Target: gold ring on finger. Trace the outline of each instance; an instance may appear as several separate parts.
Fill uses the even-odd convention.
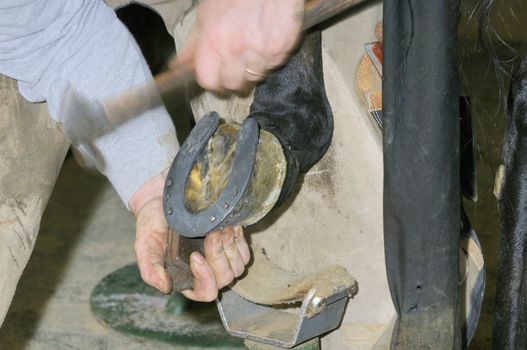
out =
[[[260,73],[252,70],[248,68],[245,68],[246,73],[251,74],[249,75],[255,76],[261,78],[266,78],[268,75],[264,73]]]

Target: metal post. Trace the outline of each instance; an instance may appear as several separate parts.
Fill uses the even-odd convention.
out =
[[[384,145],[384,220],[386,261],[390,291],[399,317],[392,336],[392,349],[460,349],[460,326],[458,308],[457,288],[460,211],[458,91],[456,48],[457,34],[457,0],[385,0],[384,5],[383,91]]]

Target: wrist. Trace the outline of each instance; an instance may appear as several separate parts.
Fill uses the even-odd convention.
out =
[[[138,189],[131,197],[128,204],[134,216],[137,216],[138,214],[145,205],[155,199],[162,199],[163,195],[164,187],[168,170],[168,168],[160,173],[151,178]]]

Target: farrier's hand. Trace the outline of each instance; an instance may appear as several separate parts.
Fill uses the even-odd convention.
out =
[[[129,204],[136,218],[136,234],[135,249],[137,261],[143,281],[164,293],[169,293],[172,288],[172,281],[164,266],[165,253],[167,248],[168,225],[163,212],[162,195],[165,178],[165,174],[160,174],[149,181],[138,190],[132,197]],[[250,253],[241,228],[228,228],[222,231],[210,233],[205,240],[205,258],[195,251],[191,256],[190,268],[195,278],[193,290],[182,291],[184,295],[190,299],[198,301],[211,301],[215,299],[219,290],[230,283],[244,272],[245,266],[250,259]]]
[[[221,231],[209,233],[205,239],[204,246],[205,258],[197,252],[193,252],[191,256],[190,268],[195,277],[193,290],[186,290],[181,293],[188,298],[197,301],[212,301],[217,297],[218,291],[232,282],[244,272],[246,264],[250,261],[250,252],[244,237],[242,228],[239,226],[234,228],[229,227]]]
[[[218,91],[228,90],[239,91],[244,89],[248,82],[254,82],[264,79],[267,72],[285,63],[298,41],[300,35],[303,18],[304,0],[203,0],[197,11],[197,18],[193,30],[178,57],[178,61],[193,65],[197,81],[204,89]]]

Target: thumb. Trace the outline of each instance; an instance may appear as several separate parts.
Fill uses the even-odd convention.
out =
[[[194,62],[199,38],[198,29],[194,27],[185,42],[181,49],[174,58],[170,61],[169,66],[172,69],[178,69],[182,65],[189,69],[193,71],[195,66]]]

